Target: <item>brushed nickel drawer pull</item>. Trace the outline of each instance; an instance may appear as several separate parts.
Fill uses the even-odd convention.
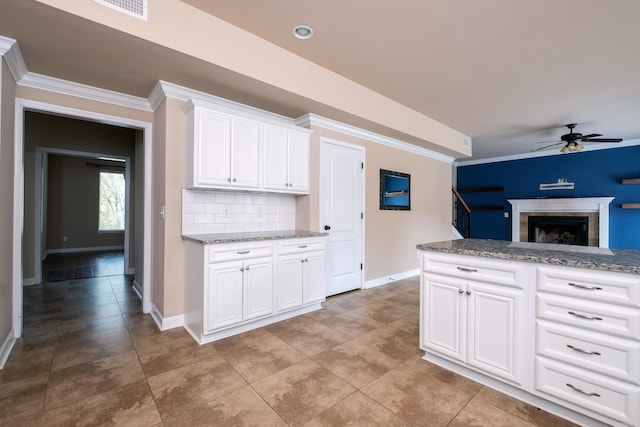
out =
[[[572,312],[574,311],[569,311],[568,314],[569,314],[576,317],[588,320],[604,320],[600,317],[592,316],[588,316],[583,314]]]
[[[457,269],[461,271],[466,272],[472,273],[473,272],[477,272],[477,269],[473,269],[461,267],[458,266]]]
[[[309,246],[307,245],[297,245],[299,246],[297,247],[303,249],[301,248],[306,248]]]
[[[569,383],[566,383],[566,386],[578,392],[586,395],[589,396],[602,397],[597,393],[591,392],[586,392],[576,387]]]
[[[600,287],[591,287],[577,284],[569,282],[568,285],[576,288],[588,290],[602,290],[602,288]]]
[[[601,355],[601,353],[593,351],[589,351],[581,349],[582,348],[575,347],[569,344],[568,343],[567,347],[578,352],[589,355]]]
[[[244,251],[237,251],[237,255],[238,254],[242,255],[250,253],[250,250],[246,250]]]

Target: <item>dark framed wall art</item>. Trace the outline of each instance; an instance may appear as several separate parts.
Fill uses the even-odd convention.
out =
[[[410,174],[382,169],[380,169],[380,210],[410,210]]]

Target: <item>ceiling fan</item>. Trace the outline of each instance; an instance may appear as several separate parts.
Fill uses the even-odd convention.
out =
[[[531,151],[537,151],[562,144],[566,144],[561,148],[560,152],[564,153],[568,153],[581,151],[584,147],[578,142],[589,142],[612,143],[620,142],[624,139],[618,138],[600,138],[602,134],[593,134],[583,135],[580,133],[574,132],[574,128],[578,125],[575,123],[570,123],[565,126],[569,129],[569,133],[562,135],[559,142],[536,149]],[[541,143],[547,143],[551,141],[538,142]]]

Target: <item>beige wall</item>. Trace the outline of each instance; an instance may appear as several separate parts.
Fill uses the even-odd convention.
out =
[[[48,114],[26,111],[24,123],[25,165],[24,186],[25,190],[24,207],[23,266],[23,277],[28,278],[34,277],[35,271],[35,211],[36,201],[35,180],[36,147],[61,149],[91,153],[124,156],[133,160],[135,153],[135,130],[127,128]],[[47,234],[53,239],[48,241],[52,248],[69,248],[92,246],[88,240],[83,241],[80,233],[64,245],[61,240],[62,235],[70,235],[71,231],[66,226],[63,230],[54,228],[65,223],[61,220],[47,226]],[[131,170],[131,194],[135,194],[135,171]],[[134,218],[131,214],[129,225],[132,237],[134,234]],[[130,264],[134,268],[134,249],[130,246]],[[131,239],[130,244],[134,245],[135,241]],[[133,168],[135,162],[131,162]]]
[[[13,292],[12,275],[14,268],[21,268],[14,265],[13,244],[13,201],[14,193],[13,189],[14,181],[14,111],[15,83],[4,61],[0,57],[0,225],[0,345],[8,337],[12,329],[12,314]]]
[[[116,163],[78,157],[54,155],[48,155],[48,191],[46,215],[47,233],[47,245],[44,249],[49,250],[75,248],[92,248],[110,246],[124,246],[124,232],[114,232],[102,233],[98,232],[99,212],[99,196],[100,174],[101,170],[125,173],[123,168],[107,168],[101,169],[86,163],[120,166]],[[67,242],[62,238],[66,236]]]
[[[416,244],[454,238],[451,232],[451,165],[445,162],[407,152],[362,139],[317,127],[311,127],[314,131],[311,140],[311,175],[310,179],[311,195],[298,199],[297,209],[298,219],[297,226],[314,230],[320,230],[319,217],[320,208],[319,203],[320,185],[319,181],[320,139],[324,137],[365,147],[365,280],[372,280],[416,269],[419,265],[416,255]],[[379,210],[379,169],[393,170],[411,174],[411,211],[389,211]]]

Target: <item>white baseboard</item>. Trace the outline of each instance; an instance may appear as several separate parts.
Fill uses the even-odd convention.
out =
[[[35,285],[39,284],[38,283],[35,278],[23,278],[23,287]]]
[[[133,290],[135,291],[138,297],[142,300],[143,289],[142,285],[140,285],[134,278],[132,285]]]
[[[419,269],[415,269],[409,271],[398,273],[391,275],[371,280],[365,281],[363,289],[368,289],[379,286],[385,285],[400,280],[405,279],[419,275]]]
[[[71,253],[82,252],[95,252],[102,251],[121,250],[125,249],[123,245],[117,245],[113,246],[108,246],[90,247],[72,248],[50,249],[47,250],[47,254]]]
[[[184,315],[179,315],[165,318],[160,312],[154,304],[152,304],[151,313],[150,313],[156,324],[161,331],[175,328],[180,327],[184,325]]]
[[[3,369],[13,347],[16,341],[15,334],[13,328],[12,328],[0,347],[0,369]]]

